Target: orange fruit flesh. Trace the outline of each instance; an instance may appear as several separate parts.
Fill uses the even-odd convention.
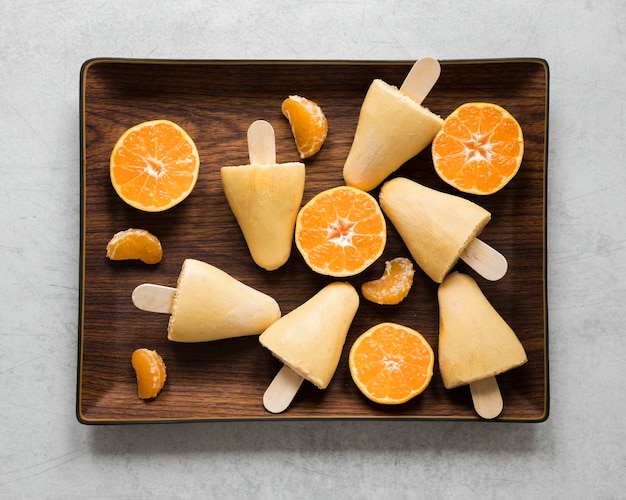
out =
[[[502,107],[489,103],[468,103],[459,107],[444,120],[443,126],[433,140],[432,149],[433,162],[437,173],[445,182],[463,192],[482,195],[492,194],[503,188],[518,172],[523,156],[524,145],[521,127],[512,115]]]
[[[339,277],[351,276],[361,272],[372,264],[383,252],[386,242],[386,224],[378,203],[372,196],[356,188],[340,186],[321,192],[310,200],[299,212],[296,223],[296,245],[310,268],[321,274]]]
[[[408,327],[392,323],[382,323],[373,327],[359,337],[352,346],[349,355],[349,366],[351,375],[358,388],[368,399],[381,404],[403,404],[423,392],[429,385],[433,374],[434,354],[430,345],[420,333]]]
[[[171,208],[184,200],[191,192],[196,184],[199,168],[199,155],[193,140],[178,124],[165,120],[154,120],[136,125],[124,132],[115,145],[110,158],[110,173],[111,181],[118,195],[128,204],[143,211],[158,212]]]
[[[107,244],[106,253],[107,258],[114,260],[122,260],[137,259],[142,261],[147,264],[155,264],[161,261],[163,253],[161,244],[157,237],[146,230],[140,229],[131,228],[116,233]]]
[[[394,305],[399,303],[408,295],[413,283],[414,270],[412,262],[407,258],[403,257],[399,257],[385,263],[385,268],[382,278],[364,283],[361,288],[361,292],[366,299],[372,302],[383,305]]]
[[[136,374],[137,382],[138,394],[140,398],[145,399],[155,398],[159,393],[163,387],[166,379],[166,368],[162,358],[156,351],[143,348],[134,351],[132,355],[131,362]]]
[[[321,108],[317,103],[301,96],[293,95],[285,99],[281,106],[282,113],[289,121],[298,152],[303,160],[316,154],[321,148],[326,139],[328,126],[326,117]]]

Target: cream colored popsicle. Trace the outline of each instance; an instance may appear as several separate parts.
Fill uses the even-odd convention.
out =
[[[259,338],[260,343],[285,365],[268,388],[263,398],[264,406],[272,413],[283,412],[289,405],[304,378],[320,389],[327,388],[337,368],[348,331],[359,306],[359,295],[352,285],[346,282],[335,282],[328,285],[307,301],[274,323],[263,332]]]
[[[443,119],[420,104],[440,76],[440,65],[434,58],[423,58],[416,62],[400,89],[378,79],[373,81],[366,95],[361,108],[353,143],[343,168],[343,174],[346,184],[367,191],[374,189],[393,172],[428,146],[443,124]]]
[[[280,164],[276,163],[274,130],[267,121],[257,120],[248,128],[248,140],[250,164],[238,166],[226,166],[221,169],[221,177],[226,199],[242,231],[252,258],[256,264],[267,270],[274,270],[282,266],[288,259],[291,252],[296,218],[303,197],[305,177],[305,164],[298,162],[284,163]]]
[[[493,257],[497,260],[496,264],[503,269],[491,275],[482,274],[489,279],[499,279],[506,271],[506,260],[494,250],[478,241],[476,237],[490,220],[491,216],[487,210],[463,198],[434,190],[409,179],[399,177],[386,182],[382,187],[380,193],[380,204],[383,211],[389,218],[407,246],[411,254],[418,264],[435,282],[440,283],[461,257],[479,272],[483,271],[467,259],[470,254],[479,258],[483,257],[487,260]],[[480,252],[490,252],[481,257]],[[474,245],[480,245],[477,252]]]
[[[139,285],[133,292],[133,302],[138,309],[171,314],[168,326],[168,339],[177,342],[204,342],[242,336],[259,334],[281,317],[281,313],[278,303],[271,297],[245,284],[214,266],[198,260],[185,259],[175,288],[146,284]]]
[[[494,376],[522,365],[528,361],[524,348],[512,329],[492,306],[475,281],[470,276],[456,272],[447,276],[438,288],[438,296],[440,313],[438,355],[439,368],[445,388],[450,389],[469,383],[477,412],[485,418],[495,418],[502,410],[502,400]]]

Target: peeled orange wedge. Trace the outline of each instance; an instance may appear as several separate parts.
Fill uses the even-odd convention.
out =
[[[166,368],[162,358],[155,350],[150,350],[145,348],[141,348],[134,351],[132,355],[131,362],[136,374],[137,380],[138,394],[140,398],[145,399],[155,398],[164,386],[166,378]]]
[[[130,228],[116,233],[107,244],[106,253],[107,258],[114,260],[131,260],[135,259],[140,260],[147,264],[155,264],[161,261],[163,253],[161,244],[157,237],[152,234],[148,231],[143,229]]]
[[[363,283],[361,290],[364,297],[370,301],[382,305],[396,305],[406,298],[413,284],[414,268],[410,259],[403,257],[399,257],[386,262],[384,272],[381,278]]]
[[[326,139],[328,128],[327,119],[320,106],[316,103],[304,97],[296,95],[291,95],[283,101],[281,108],[283,115],[288,119],[295,140],[296,146],[301,158],[306,159],[316,154],[321,148]]]

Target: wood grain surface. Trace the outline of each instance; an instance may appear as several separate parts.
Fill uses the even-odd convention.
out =
[[[438,334],[437,286],[418,267],[410,295],[398,306],[379,306],[362,299],[333,381],[323,392],[305,381],[289,409],[280,415],[269,414],[262,406],[263,393],[282,365],[253,336],[199,344],[179,344],[166,340],[168,316],[140,311],[130,302],[133,287],[145,282],[174,286],[184,258],[194,258],[211,263],[245,283],[275,297],[285,315],[333,280],[311,272],[294,246],[288,263],[271,273],[253,264],[238,226],[226,202],[220,179],[220,167],[248,163],[246,130],[255,119],[269,120],[275,130],[278,162],[300,161],[288,123],[281,113],[282,99],[296,93],[316,101],[327,115],[329,131],[326,143],[315,157],[306,161],[307,175],[303,204],[320,191],[343,183],[342,168],[351,144],[363,98],[374,77],[399,87],[413,62],[288,62],[152,61],[98,59],[85,62],[81,74],[81,266],[77,396],[77,417],[83,424],[254,419],[420,419],[477,420],[468,386],[446,391],[436,365],[432,383],[423,394],[400,406],[380,406],[364,398],[351,380],[346,357],[355,338],[377,322],[392,321],[420,330],[437,352]],[[510,270],[502,280],[488,283],[461,262],[456,268],[473,276],[489,300],[518,335],[528,355],[528,364],[497,377],[504,400],[504,410],[497,420],[535,422],[547,419],[549,406],[546,283],[546,171],[548,100],[548,66],[539,59],[442,61],[442,75],[423,105],[444,117],[466,101],[489,101],[503,106],[517,118],[524,132],[525,154],[518,175],[501,191],[488,197],[465,196],[489,210],[493,216],[480,238],[507,256]],[[161,214],[142,213],[125,204],[114,192],[109,177],[109,154],[120,135],[130,126],[152,119],[169,119],[181,125],[195,141],[202,161],[196,190],[181,204]],[[165,251],[163,261],[154,267],[136,262],[112,262],[105,258],[105,246],[115,232],[132,227],[147,229],[159,238]],[[155,400],[143,401],[137,397],[136,381],[130,360],[134,348],[156,349],[165,360],[168,376],[164,389]],[[404,176],[439,190],[459,195],[436,176],[428,149],[405,164],[394,176]],[[387,247],[381,259],[361,274],[347,280],[356,287],[382,275],[385,260],[410,254],[389,222]]]

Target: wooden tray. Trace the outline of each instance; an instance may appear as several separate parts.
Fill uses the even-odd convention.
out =
[[[436,365],[432,383],[423,394],[401,406],[376,405],[362,396],[351,379],[347,363],[348,350],[357,336],[379,321],[393,321],[415,328],[437,349],[438,331],[437,287],[418,267],[410,295],[398,306],[379,306],[362,299],[334,379],[324,392],[305,381],[288,411],[276,416],[265,411],[261,396],[281,365],[253,336],[200,344],[178,344],[166,340],[168,316],[138,311],[130,301],[133,287],[145,281],[174,287],[184,258],[207,261],[252,286],[275,297],[285,315],[332,280],[309,271],[294,245],[290,261],[277,271],[265,272],[252,262],[239,229],[224,197],[220,179],[221,166],[248,163],[246,129],[255,119],[265,119],[275,127],[278,162],[299,161],[287,120],[281,115],[281,100],[293,93],[318,101],[328,117],[328,139],[316,157],[308,161],[304,204],[317,192],[343,183],[342,168],[353,138],[361,102],[372,79],[380,78],[399,87],[413,62],[317,62],[173,61],[96,59],[85,62],[81,74],[81,251],[77,402],[77,419],[85,424],[256,419],[415,419],[477,420],[468,387],[445,390]],[[503,253],[509,260],[509,272],[500,282],[487,282],[460,262],[456,268],[475,277],[487,297],[516,332],[527,352],[529,363],[498,377],[505,407],[498,421],[538,422],[547,419],[549,401],[546,284],[546,236],[545,195],[548,110],[548,65],[541,59],[443,61],[441,78],[423,104],[444,117],[465,101],[490,101],[506,107],[519,121],[524,131],[525,151],[522,167],[512,182],[494,196],[469,198],[491,211],[492,219],[480,237]],[[126,205],[116,194],[109,179],[109,157],[116,140],[129,127],[143,121],[161,118],[173,120],[187,130],[198,146],[202,164],[196,189],[182,204],[160,214],[143,213]],[[115,232],[132,227],[148,229],[160,238],[165,252],[162,262],[154,267],[135,262],[112,262],[105,258],[105,246]],[[135,376],[130,361],[132,351],[140,346],[158,350],[167,364],[167,385],[155,400],[145,402],[137,397]],[[395,172],[442,191],[453,192],[435,174],[428,149]],[[356,287],[382,274],[385,260],[410,255],[390,223],[388,245],[382,258],[362,274],[348,280]]]

